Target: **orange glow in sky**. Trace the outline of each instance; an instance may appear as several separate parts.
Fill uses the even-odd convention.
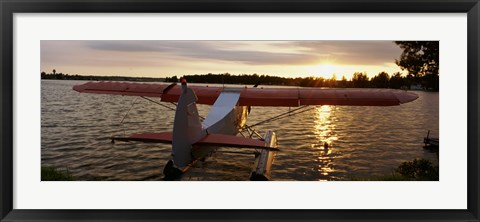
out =
[[[285,77],[306,77],[311,76],[329,78],[335,75],[338,80],[344,76],[349,80],[355,72],[365,72],[370,78],[383,71],[391,74],[402,71],[394,62],[400,57],[401,49],[391,41],[168,41],[162,40],[154,41],[118,40],[41,40],[41,72],[51,73],[54,68],[57,73],[87,75],[164,77],[213,73],[248,74],[271,75]]]

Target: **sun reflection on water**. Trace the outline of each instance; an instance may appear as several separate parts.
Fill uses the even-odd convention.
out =
[[[332,106],[320,106],[315,110],[314,121],[314,132],[316,137],[316,141],[312,144],[312,148],[316,149],[315,155],[317,155],[318,165],[318,171],[321,175],[326,176],[335,171],[333,167],[333,160],[336,154],[336,151],[334,147],[334,143],[338,138],[335,131],[335,121],[336,123],[335,111],[336,107]]]
[[[338,139],[335,134],[335,125],[336,119],[334,114],[335,112],[335,107],[333,106],[321,106],[316,109],[316,112],[314,120],[315,124],[315,128],[314,132],[317,137],[319,143],[320,141],[323,146],[326,142],[330,146],[334,141],[338,140]]]

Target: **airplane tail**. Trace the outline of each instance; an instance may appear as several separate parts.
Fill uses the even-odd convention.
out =
[[[191,152],[193,144],[205,136],[206,132],[203,132],[201,123],[196,105],[197,97],[193,90],[187,87],[186,81],[182,79],[182,91],[178,101],[174,119],[172,142],[172,149],[173,163],[176,168],[182,169],[192,162],[192,156]]]

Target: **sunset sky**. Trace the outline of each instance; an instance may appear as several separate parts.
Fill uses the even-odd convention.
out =
[[[41,70],[50,74],[54,68],[58,73],[70,74],[89,75],[164,77],[212,73],[249,74],[253,73],[286,77],[302,77],[313,76],[330,78],[335,74],[338,80],[345,76],[349,80],[354,72],[366,72],[369,77],[376,76],[380,71],[385,71],[391,75],[402,70],[393,62],[400,57],[402,50],[391,41],[176,41],[154,40],[150,41],[120,40],[81,40],[75,41],[41,40]]]

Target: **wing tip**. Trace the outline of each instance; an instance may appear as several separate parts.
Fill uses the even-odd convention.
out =
[[[415,93],[411,92],[403,91],[401,93],[397,93],[396,95],[400,103],[401,104],[408,103],[413,101],[419,98],[419,95]]]
[[[86,86],[87,83],[79,85],[74,85],[72,88],[73,90],[81,93],[82,92],[85,90]]]

